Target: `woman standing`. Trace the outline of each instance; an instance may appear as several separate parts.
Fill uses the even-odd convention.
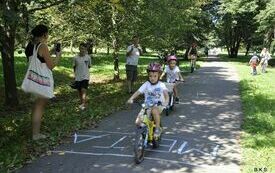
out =
[[[55,51],[56,57],[54,62],[52,58],[51,57],[50,52],[47,45],[48,35],[48,27],[44,25],[40,24],[42,25],[37,25],[31,32],[33,38],[26,48],[25,52],[27,57],[28,57],[29,62],[32,57],[37,58],[40,62],[40,67],[47,68],[50,73],[50,74],[52,78],[52,74],[51,71],[57,64],[60,59],[61,53],[61,51],[57,52],[58,51]],[[36,98],[33,111],[32,114],[32,136],[33,140],[37,140],[41,139],[46,138],[46,136],[40,133],[41,122],[44,109],[47,103],[48,99],[53,97],[53,93],[52,96],[46,97],[44,97],[40,95],[35,95]],[[53,92],[53,79],[52,81],[51,86],[52,94]],[[43,81],[39,84],[45,85],[44,81],[42,80]],[[29,79],[31,78],[33,74],[29,75]],[[38,78],[37,77],[30,80],[32,80],[33,81]],[[39,83],[41,80],[34,81]],[[34,53],[38,54],[34,56],[33,55]]]

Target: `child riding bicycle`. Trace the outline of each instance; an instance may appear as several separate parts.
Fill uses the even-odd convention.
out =
[[[158,63],[153,62],[148,65],[147,69],[148,77],[148,81],[147,81],[131,96],[127,102],[127,103],[132,104],[134,99],[136,99],[139,95],[144,94],[145,96],[145,104],[151,106],[151,108],[149,111],[153,116],[155,123],[156,127],[154,132],[154,136],[158,138],[161,134],[160,121],[160,116],[164,108],[167,106],[169,98],[167,89],[165,85],[165,84],[160,81],[159,80],[162,71],[161,69],[161,65]],[[137,115],[136,121],[136,125],[140,125],[142,121],[141,117],[141,112]]]
[[[198,56],[197,50],[197,46],[196,43],[192,43],[192,45],[188,52],[188,59],[190,59],[191,72],[192,74],[195,69],[196,71],[196,60]]]
[[[166,79],[167,83],[173,83],[173,89],[175,98],[175,102],[178,103],[179,101],[178,95],[178,91],[176,86],[176,82],[179,81],[184,81],[184,80],[180,72],[180,70],[178,66],[175,64],[177,64],[177,60],[176,56],[172,55],[167,58],[167,60],[168,66],[165,67],[164,72],[161,76],[160,79],[161,81],[164,75],[167,75]]]

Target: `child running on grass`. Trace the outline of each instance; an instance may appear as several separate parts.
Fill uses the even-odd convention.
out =
[[[156,126],[154,134],[155,138],[160,136],[162,131],[160,127],[160,116],[163,110],[167,105],[169,100],[168,92],[166,87],[165,84],[158,80],[161,74],[161,65],[157,63],[150,63],[148,67],[147,66],[148,77],[148,81],[147,81],[131,96],[127,102],[127,103],[132,104],[134,99],[136,99],[139,95],[144,94],[145,96],[145,104],[148,105],[152,105],[152,107],[150,111],[153,116]],[[138,114],[136,121],[136,125],[140,125],[142,121],[141,117],[141,113]]]
[[[81,43],[79,47],[79,54],[74,57],[73,61],[73,65],[75,76],[75,84],[76,88],[78,91],[80,99],[80,104],[79,108],[82,110],[84,110],[86,108],[87,104],[87,91],[89,83],[90,76],[89,69],[91,66],[91,59],[89,55],[87,53],[87,47],[85,43]]]
[[[177,64],[177,60],[176,56],[172,55],[173,56],[169,56],[167,60],[168,64],[169,65],[165,67],[164,73],[161,74],[160,80],[165,76],[163,75],[167,75],[167,83],[175,83],[174,87],[173,88],[174,93],[175,97],[175,103],[179,103],[178,92],[176,85],[176,81],[184,81],[184,80],[180,72],[180,70],[178,66],[175,64]]]
[[[257,56],[256,52],[254,52],[252,57],[251,58],[249,62],[249,64],[251,67],[251,73],[252,75],[256,75],[257,73],[257,67],[259,60],[258,56]]]

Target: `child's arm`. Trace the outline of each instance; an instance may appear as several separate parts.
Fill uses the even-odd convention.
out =
[[[179,71],[178,74],[178,75],[181,81],[184,81],[183,77]]]
[[[160,78],[161,81],[162,79],[166,74],[165,70],[161,75]]]
[[[167,106],[169,102],[169,98],[168,91],[166,90],[163,91],[164,95],[165,103],[163,103],[163,106]]]
[[[127,51],[126,54],[126,56],[130,56],[134,48],[134,46],[132,45],[128,47],[126,51]]]
[[[138,91],[137,91],[128,99],[127,103],[132,104],[134,100],[135,99],[140,95],[142,94]]]

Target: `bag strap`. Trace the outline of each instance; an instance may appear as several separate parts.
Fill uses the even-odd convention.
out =
[[[33,51],[33,55],[36,55],[37,57],[39,47],[44,43],[39,43],[35,45],[34,46]]]

